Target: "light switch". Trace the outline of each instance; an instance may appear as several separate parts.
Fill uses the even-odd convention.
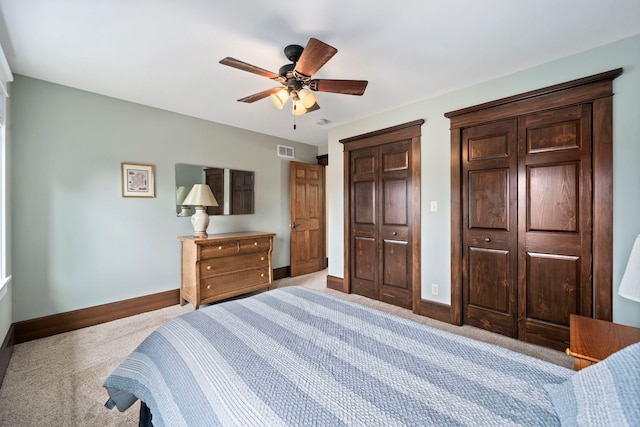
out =
[[[431,201],[431,212],[437,212],[438,210],[438,205],[437,201]]]

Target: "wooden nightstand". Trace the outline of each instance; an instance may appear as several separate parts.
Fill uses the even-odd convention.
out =
[[[578,371],[583,368],[587,367],[604,359],[615,352],[627,346],[640,341],[640,328],[633,327],[596,319],[571,314],[570,319],[570,347],[566,351],[567,354],[574,357],[574,370]]]

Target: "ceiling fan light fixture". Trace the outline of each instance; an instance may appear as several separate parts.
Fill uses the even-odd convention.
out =
[[[309,90],[305,88],[298,90],[298,96],[302,103],[305,108],[306,109],[307,109],[311,107],[316,103],[317,97],[314,93]]]
[[[269,96],[271,101],[277,109],[282,109],[289,97],[289,93],[284,88]]]
[[[301,115],[306,114],[307,110],[303,103],[300,99],[294,99],[293,101],[293,105],[292,114],[295,115]]]

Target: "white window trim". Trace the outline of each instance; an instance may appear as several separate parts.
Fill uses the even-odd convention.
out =
[[[13,81],[13,77],[5,55],[1,45],[0,48],[0,148],[1,152],[0,175],[0,190],[1,198],[0,221],[0,300],[4,297],[7,292],[7,286],[12,278],[7,272],[8,268],[7,263],[7,226],[6,222],[7,216],[7,200],[6,196],[7,190],[7,179],[6,168],[7,164],[6,153],[6,115],[7,111],[6,104],[6,99],[8,96],[7,83]]]

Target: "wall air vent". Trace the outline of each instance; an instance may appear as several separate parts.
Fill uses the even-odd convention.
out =
[[[292,147],[281,145],[277,145],[277,152],[279,157],[289,158],[290,159],[294,159],[294,148]]]

